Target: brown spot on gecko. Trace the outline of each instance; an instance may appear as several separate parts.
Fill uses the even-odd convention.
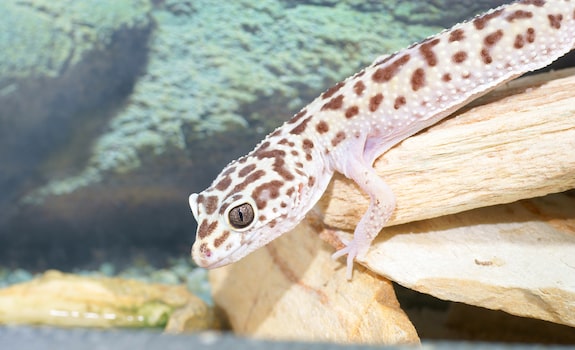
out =
[[[254,154],[262,151],[270,146],[270,142],[268,141],[267,141],[263,143],[257,148],[258,149],[254,151]]]
[[[518,2],[525,5],[533,5],[539,7],[541,7],[545,5],[546,1],[544,0],[522,0]]]
[[[266,207],[268,199],[273,199],[278,198],[280,194],[280,190],[284,183],[284,182],[278,180],[274,180],[260,185],[255,188],[252,193],[252,197],[255,201],[258,209],[261,210]]]
[[[321,134],[325,133],[329,131],[329,126],[325,121],[321,120],[316,126],[316,131],[320,134]]]
[[[481,57],[483,61],[485,64],[489,64],[492,63],[493,60],[489,52],[486,48],[483,48],[481,51]]]
[[[394,105],[394,109],[398,109],[402,106],[406,104],[406,98],[403,96],[398,96],[395,100]]]
[[[315,184],[315,178],[314,176],[310,176],[308,180],[308,186],[311,187]]]
[[[222,176],[226,176],[232,174],[234,171],[235,173],[236,167],[234,166],[232,166],[230,167],[220,175]]]
[[[266,219],[267,219],[265,215],[260,215],[258,220],[264,222],[262,221],[266,221]]]
[[[275,219],[271,220],[268,224],[268,225],[270,228],[274,228],[276,226],[277,222],[277,221],[278,220]]]
[[[291,196],[295,190],[293,187],[291,187],[286,191],[286,195],[288,196]]]
[[[214,240],[214,247],[217,248],[223,244],[226,241],[230,234],[230,231],[224,231],[221,236],[220,236]]]
[[[484,38],[484,44],[489,47],[495,45],[503,36],[503,32],[502,30],[498,30],[493,33],[488,35]]]
[[[342,107],[343,103],[343,94],[342,96],[341,94],[336,97],[332,98],[329,102],[325,103],[322,107],[321,110],[336,110]]]
[[[512,22],[517,19],[522,19],[531,18],[533,17],[533,13],[529,11],[519,10],[517,10],[507,16],[506,20],[509,22]]]
[[[289,147],[293,147],[295,144],[294,142],[290,141],[286,138],[284,138],[279,141],[278,140],[278,144],[282,145],[286,145],[286,143]]]
[[[310,116],[301,121],[301,122],[290,131],[290,134],[297,135],[298,135],[304,132],[307,127],[308,122],[311,120],[312,116],[310,114]]]
[[[348,120],[349,119],[359,114],[359,110],[358,106],[350,106],[345,112],[345,116]]]
[[[354,91],[357,96],[361,96],[366,87],[364,83],[362,81],[358,81],[354,84],[353,89]]]
[[[313,159],[313,158],[310,153],[307,153],[305,158],[306,158],[307,161],[312,161]]]
[[[527,29],[526,38],[527,42],[529,43],[533,43],[535,40],[535,36],[536,34],[534,28],[530,27]]]
[[[435,66],[437,63],[437,58],[436,54],[432,50],[434,46],[438,44],[440,41],[440,39],[436,38],[432,40],[428,40],[422,43],[419,49],[424,59],[429,66]]]
[[[243,168],[238,172],[238,176],[240,177],[244,177],[254,170],[255,170],[256,166],[255,164],[251,164],[249,165],[248,165]]]
[[[211,256],[211,251],[208,247],[206,243],[202,243],[199,250],[201,254],[207,256],[207,257]]]
[[[285,162],[284,158],[286,154],[284,150],[275,150],[263,151],[255,152],[254,155],[259,159],[270,158],[274,158],[274,161],[272,165],[273,170],[283,178],[289,181],[294,179],[293,175],[285,166]],[[250,176],[257,173],[256,171],[246,178],[246,182],[250,177]]]
[[[287,124],[291,124],[295,123],[300,119],[306,115],[307,111],[306,109],[303,109],[291,118],[287,123]]]
[[[257,171],[251,173],[246,177],[244,181],[238,184],[232,189],[232,193],[235,193],[243,191],[250,183],[252,183],[260,178],[265,175],[265,171],[261,170],[257,170]]]
[[[216,196],[210,196],[206,198],[205,208],[206,210],[206,214],[209,215],[213,214],[216,211],[218,202],[218,197]]]
[[[514,43],[514,48],[519,49],[520,49],[524,46],[525,42],[523,35],[519,34],[517,34]]]
[[[331,142],[333,147],[335,147],[340,143],[346,138],[346,136],[345,132],[341,131],[339,132],[338,132],[332,140]]]
[[[295,165],[297,168],[303,168],[304,166],[304,164],[300,162],[296,162]]]
[[[563,19],[563,18],[562,14],[554,15],[549,14],[548,16],[549,22],[551,27],[555,29],[560,29],[561,27],[561,22]]]
[[[220,208],[219,213],[218,211],[219,215],[224,215],[224,214],[226,210],[229,205],[229,203],[225,204],[223,204]]]
[[[230,176],[228,175],[227,175],[217,183],[215,187],[217,191],[223,191],[227,188],[232,184],[232,180]]]
[[[442,81],[447,82],[451,81],[451,79],[452,79],[450,74],[449,73],[445,73],[442,77]]]
[[[196,201],[198,205],[203,204],[203,203],[205,199],[204,195],[200,194],[197,198]]]
[[[280,204],[280,207],[285,208],[287,207],[287,203],[286,203],[282,201]]]
[[[500,9],[493,12],[489,13],[486,14],[476,18],[472,21],[476,29],[481,30],[485,28],[489,20],[490,20],[499,16],[503,11],[503,9]]]
[[[291,153],[293,156],[298,156],[299,154],[296,150],[292,150]]]
[[[207,237],[212,234],[217,227],[218,223],[219,222],[215,221],[209,224],[208,225],[207,220],[203,220],[198,229],[198,237],[201,239]]]
[[[398,72],[400,68],[408,62],[410,58],[410,54],[405,54],[393,62],[388,65],[389,66],[379,68],[373,73],[372,77],[373,81],[379,83],[383,83],[388,81],[392,79]]]
[[[461,41],[464,39],[465,39],[465,32],[461,29],[455,29],[457,30],[452,31],[449,36],[448,42]]]
[[[314,145],[313,141],[309,139],[304,139],[302,143],[302,147],[306,153],[307,152],[310,151],[312,148],[313,150]]]
[[[464,62],[467,58],[467,53],[464,51],[457,51],[452,57],[453,62],[458,63],[458,64]]]
[[[377,94],[370,98],[369,103],[369,109],[371,112],[375,112],[378,108],[383,100],[384,96],[380,93]]]
[[[324,99],[330,98],[332,96],[338,91],[345,85],[344,82],[339,82],[324,92],[321,96]]]
[[[411,77],[411,87],[413,91],[416,91],[423,87],[426,83],[425,78],[425,72],[423,68],[417,68],[413,73]]]
[[[284,168],[285,162],[283,158],[276,158],[273,165],[273,169],[284,179],[288,181],[290,181],[294,179],[295,178],[293,174],[285,167]]]

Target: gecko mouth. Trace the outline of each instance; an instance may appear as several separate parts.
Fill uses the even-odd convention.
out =
[[[218,259],[214,261],[211,260],[210,257],[204,258],[202,258],[202,267],[209,269],[217,268],[231,264],[237,261],[243,257],[245,255],[240,255],[239,257],[235,257],[235,253],[240,249],[238,248],[229,254]]]
[[[214,254],[214,251],[209,250],[202,250],[200,245],[198,250],[200,258],[196,262],[197,265],[207,269],[211,269],[225,266],[238,261],[256,249],[249,249],[256,233],[254,232],[249,237],[242,239],[238,246],[226,252],[222,255],[218,254]],[[224,246],[219,247],[224,249]]]

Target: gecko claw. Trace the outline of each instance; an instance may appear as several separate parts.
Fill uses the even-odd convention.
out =
[[[359,253],[357,247],[352,243],[347,243],[345,247],[339,250],[332,254],[331,259],[336,260],[343,256],[347,255],[346,262],[346,280],[352,280],[354,261],[356,257],[357,257]]]

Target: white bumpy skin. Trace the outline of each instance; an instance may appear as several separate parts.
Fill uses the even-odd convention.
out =
[[[198,232],[191,252],[195,261],[201,267],[213,268],[234,262],[296,226],[322,195],[335,171],[342,173],[357,183],[370,197],[369,208],[356,227],[353,240],[333,255],[337,258],[347,254],[347,277],[351,279],[354,257],[365,255],[372,241],[385,224],[395,208],[394,195],[383,179],[377,176],[372,166],[375,159],[400,141],[437,122],[470,101],[488,92],[497,86],[526,72],[544,67],[575,47],[575,0],[524,0],[497,8],[387,57],[381,58],[355,75],[333,86],[268,136],[249,154],[229,164],[206,190],[189,198],[190,207],[198,223]]]

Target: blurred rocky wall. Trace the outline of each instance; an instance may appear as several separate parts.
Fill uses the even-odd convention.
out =
[[[331,85],[378,58],[441,30],[440,20],[448,18],[443,27],[504,1],[482,1],[464,10],[445,1],[328,1],[248,0],[226,1],[196,0],[7,0],[0,2],[0,165],[0,265],[16,266],[63,267],[97,261],[132,259],[143,251],[159,252],[153,257],[187,256],[195,233],[195,223],[186,203],[189,193],[205,188],[223,165],[250,150],[266,134]]]

